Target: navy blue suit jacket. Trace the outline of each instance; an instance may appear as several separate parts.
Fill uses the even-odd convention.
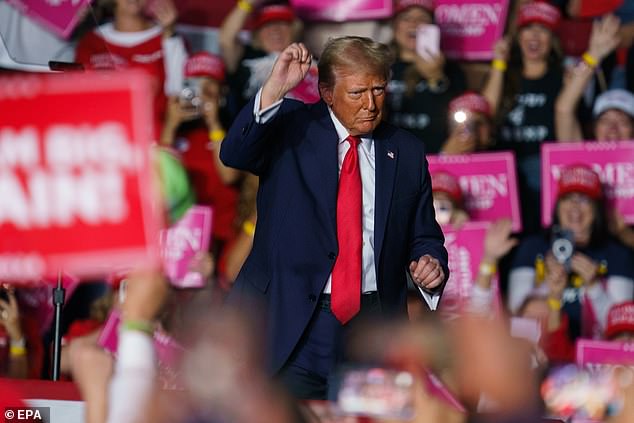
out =
[[[278,371],[288,358],[314,313],[318,299],[332,270],[338,251],[336,228],[336,208],[338,181],[338,136],[324,101],[309,106],[294,100],[285,99],[274,118],[264,124],[257,124],[253,115],[254,99],[238,115],[222,144],[220,158],[226,165],[251,172],[261,177],[257,201],[257,226],[252,249],[235,282],[229,297],[238,302],[247,297],[261,299],[264,305],[269,349],[269,367],[272,372]],[[439,259],[448,277],[447,256],[442,232],[435,219],[432,201],[431,184],[423,142],[407,132],[382,122],[374,131],[376,176],[374,244],[377,286],[382,314],[405,316],[407,288],[406,273],[410,262],[426,254]]]

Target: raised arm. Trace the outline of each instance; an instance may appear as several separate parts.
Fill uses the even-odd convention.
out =
[[[620,25],[619,19],[612,15],[607,15],[600,20],[594,22],[588,50],[582,57],[582,61],[570,71],[566,78],[565,84],[556,101],[555,110],[555,118],[556,134],[558,141],[581,141],[583,137],[580,125],[575,116],[575,110],[578,102],[593,74],[596,67],[600,65],[601,61],[616,48],[620,40],[618,33]]]
[[[229,73],[233,73],[237,68],[244,51],[244,47],[238,39],[238,35],[256,4],[256,0],[239,0],[224,20],[220,28],[219,37],[220,52]]]
[[[494,56],[488,78],[484,88],[482,91],[482,95],[486,98],[489,104],[492,116],[496,115],[503,94],[504,78],[507,66],[507,62],[510,50],[510,41],[506,38],[501,38],[496,44],[494,50]]]

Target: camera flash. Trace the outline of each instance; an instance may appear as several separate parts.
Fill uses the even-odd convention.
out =
[[[466,121],[467,117],[466,113],[464,111],[460,110],[454,113],[454,120],[458,123],[463,123]]]

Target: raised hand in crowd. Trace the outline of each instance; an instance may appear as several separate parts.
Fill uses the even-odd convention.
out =
[[[174,26],[178,17],[178,12],[173,1],[171,0],[154,0],[151,4],[149,11],[163,29],[163,37],[171,37],[174,33]]]
[[[575,252],[571,259],[571,270],[579,276],[580,276],[585,286],[590,286],[597,282],[597,278],[599,275],[600,264],[595,261],[583,253]]]
[[[588,83],[594,74],[596,68],[618,45],[620,41],[619,30],[621,21],[613,15],[606,15],[601,19],[594,22],[587,52],[582,57],[580,63],[566,74],[563,87],[556,101],[555,109],[556,113],[556,136],[559,141],[580,141],[584,139],[580,124],[575,117],[576,107]]]
[[[562,296],[568,280],[568,273],[564,265],[561,263],[549,252],[546,256],[544,261],[545,267],[545,272],[544,281],[547,285],[549,298],[560,300]]]
[[[311,55],[303,43],[293,43],[284,49],[276,61],[269,77],[262,87],[262,91],[260,109],[264,109],[281,99],[301,82],[307,74],[312,62]]]
[[[490,289],[492,277],[496,274],[498,262],[503,257],[510,252],[511,249],[516,246],[518,242],[517,238],[512,237],[512,220],[506,219],[500,219],[492,223],[487,230],[484,240],[484,253],[480,265],[480,270],[476,282],[482,289]]]
[[[26,347],[26,343],[21,325],[19,308],[15,293],[12,287],[0,285],[0,292],[5,293],[5,298],[0,298],[0,326],[3,326],[9,338],[9,362],[6,376],[13,378],[26,378],[28,375],[28,357]]]
[[[511,49],[511,41],[509,37],[504,37],[495,42],[494,51],[493,65],[490,70],[489,76],[486,84],[482,92],[482,94],[487,100],[491,109],[491,115],[495,116],[503,94],[505,72]]]
[[[451,131],[450,135],[442,149],[442,153],[455,155],[458,154],[467,154],[476,151],[477,145],[477,140],[475,134],[465,125],[455,125]]]

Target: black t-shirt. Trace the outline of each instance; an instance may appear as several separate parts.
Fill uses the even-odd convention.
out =
[[[540,151],[540,144],[544,141],[556,141],[554,117],[554,105],[561,88],[563,75],[561,70],[551,68],[540,79],[521,79],[520,91],[517,95],[513,106],[505,117],[498,134],[498,148],[515,151],[518,161],[530,156],[539,155]]]
[[[438,153],[448,136],[447,119],[447,111],[449,102],[465,90],[465,81],[463,72],[457,64],[447,63],[444,70],[446,81],[442,81],[436,88],[431,88],[427,81],[423,79],[416,84],[414,91],[410,96],[406,91],[405,71],[412,64],[399,60],[392,65],[392,78],[388,86],[386,106],[387,119],[390,123],[410,131],[425,143],[427,153]]]

